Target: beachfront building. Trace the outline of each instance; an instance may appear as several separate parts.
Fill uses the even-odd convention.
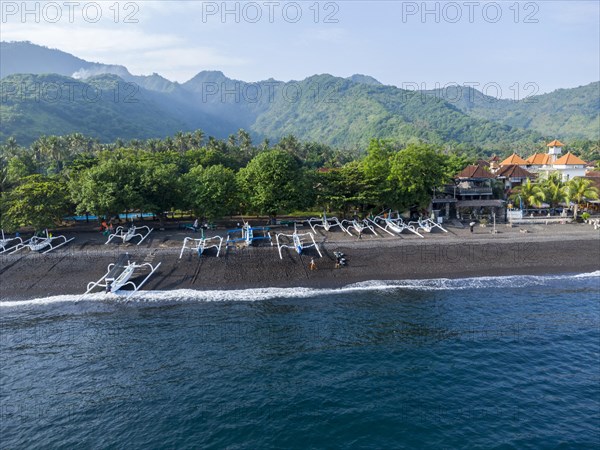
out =
[[[557,159],[550,164],[543,166],[539,169],[539,172],[548,174],[556,172],[560,173],[562,180],[567,181],[575,177],[583,177],[586,173],[586,162],[570,152]]]
[[[507,193],[513,188],[522,184],[528,178],[533,180],[536,176],[536,175],[530,172],[519,165],[513,164],[501,166],[495,174],[497,179],[503,182],[505,193]]]
[[[472,217],[477,217],[488,214],[496,213],[497,217],[501,217],[505,202],[503,200],[494,198],[494,188],[495,176],[488,168],[485,164],[479,165],[477,164],[468,166],[455,176],[454,183],[446,186],[443,191],[436,194],[432,201],[434,209],[445,210],[445,215],[447,219],[454,216],[460,219]]]
[[[562,149],[565,145],[558,140],[554,140],[547,144],[548,149],[547,153],[536,153],[527,158],[526,163],[526,169],[530,172],[539,174],[545,177],[556,172],[560,174],[563,181],[567,181],[575,177],[581,177],[585,176],[586,170],[586,162],[570,152],[562,155]]]
[[[441,211],[445,210],[446,219],[456,214],[457,218],[472,217],[478,217],[495,212],[497,217],[503,217],[505,203],[512,190],[528,179],[534,180],[539,177],[546,177],[552,173],[559,173],[565,182],[575,177],[584,177],[586,173],[586,162],[570,152],[563,155],[562,150],[564,146],[560,141],[555,140],[547,144],[548,149],[547,153],[536,153],[525,159],[515,152],[502,161],[495,155],[488,161],[478,160],[476,164],[467,166],[455,177],[454,184],[447,185],[443,191],[435,193],[433,200],[433,208]]]
[[[473,198],[484,199],[489,198],[493,193],[491,181],[494,179],[494,175],[488,170],[486,166],[478,165],[469,165],[458,174],[456,175],[455,180],[454,193],[458,195],[459,198],[475,199]]]
[[[489,167],[492,172],[495,173],[495,171],[499,168],[500,158],[496,155],[495,154],[490,158],[489,163]]]
[[[600,193],[600,171],[594,170],[588,170],[583,178],[590,181],[592,186],[596,188]],[[596,213],[600,212],[600,200],[588,200],[587,205],[583,211],[586,212]]]

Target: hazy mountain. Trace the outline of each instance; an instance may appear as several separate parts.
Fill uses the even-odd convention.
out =
[[[541,138],[537,133],[511,128],[471,117],[448,102],[390,86],[362,84],[328,75],[318,75],[297,83],[304,95],[292,100],[278,93],[272,106],[257,118],[251,130],[276,138],[292,133],[304,139],[315,140],[341,146],[365,145],[372,136],[389,138],[402,142],[417,139],[435,143],[461,143],[490,148],[512,148],[515,142],[533,143]],[[319,96],[312,86],[321,86]],[[286,89],[284,84],[280,89]]]
[[[29,42],[0,42],[0,79],[9,75],[26,73],[31,74],[37,74],[52,73],[70,77],[77,72],[81,70],[94,70],[98,65],[81,59],[67,53],[55,49],[51,49],[33,44]]]
[[[349,147],[364,146],[371,137],[389,138],[401,142],[420,140],[441,144],[460,144],[488,150],[503,151],[534,147],[546,137],[599,139],[600,86],[599,82],[573,89],[564,89],[518,102],[491,98],[474,89],[466,90],[456,86],[440,91],[413,92],[382,84],[370,76],[357,74],[347,78],[334,77],[328,74],[316,75],[300,81],[281,82],[271,79],[254,83],[231,79],[219,71],[202,71],[185,83],[172,82],[159,75],[135,76],[122,66],[88,62],[67,53],[24,42],[10,43],[2,42],[1,47],[0,71],[4,93],[0,107],[2,121],[1,140],[14,134],[24,145],[42,134],[61,134],[77,131],[108,141],[117,138],[159,137],[200,128],[208,135],[223,138],[241,128],[249,130],[255,140],[267,137],[273,140],[292,133],[302,140],[318,140],[324,143]],[[117,88],[119,100],[105,98],[91,104],[83,99],[65,101],[69,87],[57,102],[43,96],[36,102],[19,92],[23,89],[39,89],[52,82],[65,87],[76,81],[77,89],[93,89],[101,84],[112,96]],[[121,100],[128,95],[136,98],[136,104],[126,104]]]
[[[422,91],[428,95],[443,99],[453,104],[462,111],[474,117],[494,121],[508,126],[532,130],[548,136],[560,136],[564,139],[600,139],[600,82],[594,82],[587,85],[569,89],[559,89],[550,93],[527,97],[526,93],[522,93],[523,98],[519,100],[498,99],[487,96],[472,88],[457,86],[451,86],[444,90]]]
[[[118,138],[127,139],[171,136],[176,130],[193,129],[210,129],[220,136],[225,136],[226,129],[222,121],[198,112],[191,114],[187,106],[160,93],[153,92],[129,83],[114,75],[102,75],[83,81],[55,74],[25,75],[11,75],[0,80],[0,90],[3,94],[0,106],[0,120],[2,124],[0,140],[14,136],[20,144],[28,144],[40,136],[51,134],[59,135],[78,132],[106,141],[113,141]]]
[[[350,77],[346,78],[353,82],[365,84],[370,85],[383,85],[379,81],[372,77],[367,75],[357,74],[355,74]]]
[[[133,82],[148,90],[165,91],[171,90],[175,84],[155,73],[149,76],[136,76],[131,74],[126,67],[119,65],[111,65],[94,62],[89,62],[57,49],[52,49],[34,44],[27,42],[0,42],[0,78],[15,74],[57,74],[82,80],[99,75],[110,74],[116,75],[128,82]]]

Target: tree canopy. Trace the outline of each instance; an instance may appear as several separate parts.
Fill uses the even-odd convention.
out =
[[[28,147],[21,147],[12,139],[0,147],[1,222],[3,227],[48,226],[58,222],[66,211],[103,216],[113,216],[130,211],[152,212],[161,219],[167,210],[193,211],[197,216],[212,220],[234,213],[276,215],[307,209],[332,210],[344,214],[366,214],[388,209],[427,208],[433,190],[446,182],[468,158],[458,151],[415,142],[402,146],[386,140],[372,139],[364,151],[342,151],[317,142],[302,142],[291,134],[272,146],[267,139],[255,146],[247,132],[242,130],[223,141],[200,132],[178,133],[172,137],[105,144],[80,134],[43,137]]]
[[[253,212],[275,216],[280,212],[293,210],[309,204],[308,199],[310,193],[308,189],[308,174],[302,170],[299,162],[286,150],[275,149],[260,153],[248,163],[246,167],[240,170],[238,178],[243,197],[242,201],[245,207]]]

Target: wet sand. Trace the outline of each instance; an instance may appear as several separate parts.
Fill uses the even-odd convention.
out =
[[[65,230],[64,235],[77,238],[65,246],[45,255],[24,250],[14,255],[0,255],[0,297],[2,301],[27,299],[85,292],[87,283],[101,277],[121,253],[128,252],[132,261],[156,263],[161,262],[161,266],[144,286],[142,290],[163,290],[186,289],[206,290],[278,287],[340,287],[361,281],[437,278],[454,278],[487,276],[592,272],[600,269],[600,232],[585,224],[533,225],[510,228],[504,225],[497,226],[498,233],[492,235],[491,228],[476,228],[473,234],[466,228],[447,226],[448,234],[438,230],[424,235],[423,239],[407,232],[398,238],[382,233],[377,237],[366,232],[360,240],[339,231],[327,233],[319,229],[315,237],[324,255],[321,259],[313,248],[301,256],[289,249],[283,249],[283,259],[279,258],[276,245],[272,247],[264,243],[254,247],[235,249],[226,252],[224,244],[219,258],[212,249],[201,257],[188,250],[180,260],[179,255],[184,236],[198,237],[191,233],[176,229],[156,230],[139,246],[130,243],[104,245],[106,238],[96,231]],[[345,252],[348,262],[347,267],[335,268],[334,251]],[[308,270],[312,256],[316,262],[317,270]],[[272,233],[280,232],[291,233],[289,228],[273,229]],[[225,236],[225,229],[209,233]]]

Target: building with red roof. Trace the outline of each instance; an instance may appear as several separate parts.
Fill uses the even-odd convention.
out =
[[[549,175],[551,173],[557,172],[561,174],[561,178],[566,181],[575,177],[580,177],[585,176],[586,168],[586,162],[570,152],[562,156],[562,149],[565,145],[556,139],[547,144],[548,149],[548,153],[535,153],[526,160],[526,169],[531,172]]]

